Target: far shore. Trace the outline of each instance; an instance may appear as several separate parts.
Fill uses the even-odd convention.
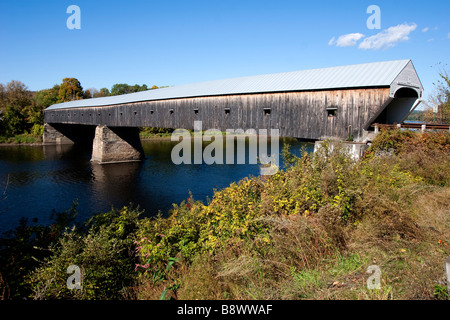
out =
[[[55,145],[53,144],[46,144],[42,142],[25,143],[17,142],[11,141],[13,142],[6,142],[0,143],[0,147],[15,146],[38,146],[51,145]],[[152,140],[170,140],[171,138],[171,136],[157,136],[151,137],[145,136],[147,137],[140,137],[141,141]]]

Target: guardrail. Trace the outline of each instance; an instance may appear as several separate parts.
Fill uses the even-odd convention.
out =
[[[376,128],[375,129],[375,133],[377,133],[380,128],[386,128],[395,129],[395,128],[402,129],[400,128],[409,129],[420,129],[422,132],[426,130],[446,130],[450,131],[450,124],[439,124],[417,123],[403,123],[401,124],[372,124],[372,127]]]

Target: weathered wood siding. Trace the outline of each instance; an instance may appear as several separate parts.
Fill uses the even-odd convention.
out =
[[[351,132],[355,138],[361,136],[364,126],[380,109],[389,98],[390,88],[370,88],[316,91],[214,96],[139,102],[119,105],[96,107],[83,107],[52,110],[45,111],[45,123],[58,123],[134,127],[159,127],[193,129],[194,121],[202,121],[202,130],[211,129],[225,130],[230,129],[279,129],[281,136],[316,140],[328,137],[335,137],[346,138],[348,134],[348,129],[351,125]],[[329,117],[327,109],[336,108],[336,117]],[[266,114],[265,110],[270,109],[270,114]]]

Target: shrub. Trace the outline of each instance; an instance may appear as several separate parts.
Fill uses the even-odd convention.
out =
[[[207,205],[190,198],[179,205],[175,205],[167,219],[160,217],[146,221],[139,233],[138,245],[143,248],[138,250],[142,260],[141,264],[147,266],[161,267],[170,258],[180,253],[185,259],[190,260],[198,253],[207,251],[211,253],[224,246],[231,241],[237,241],[250,238],[263,230],[263,224],[255,218],[258,218],[261,186],[257,179],[244,179],[237,184],[233,183],[230,187],[216,192],[211,202]]]
[[[121,298],[126,287],[131,285],[135,278],[134,240],[139,221],[138,217],[141,213],[138,208],[124,207],[120,211],[113,209],[109,212],[96,215],[87,222],[84,228],[74,228],[66,230],[56,246],[52,249],[53,255],[45,260],[41,266],[32,272],[27,280],[34,293],[32,297],[36,299],[116,299]],[[81,268],[82,278],[82,290],[69,290],[66,285],[66,281],[69,276],[66,271],[70,265],[76,265]]]
[[[450,132],[444,132],[435,133],[429,132],[424,133],[411,131],[393,130],[383,130],[376,138],[366,154],[366,158],[372,158],[381,151],[385,151],[391,148],[397,156],[396,161],[400,170],[410,172],[413,176],[423,179],[426,183],[444,186],[448,186],[450,179]]]
[[[23,298],[29,296],[31,291],[26,282],[26,276],[39,265],[39,261],[47,258],[51,255],[51,251],[47,249],[57,243],[59,238],[66,227],[72,224],[77,214],[76,202],[71,208],[64,212],[54,212],[51,216],[53,223],[46,227],[35,225],[29,225],[27,219],[23,218],[19,221],[19,226],[12,230],[4,233],[0,240],[0,274],[3,279],[3,286],[9,288],[5,298],[16,299]]]
[[[39,136],[39,137],[43,136],[44,132],[44,126],[40,124],[34,124],[32,128],[30,133],[35,136]]]

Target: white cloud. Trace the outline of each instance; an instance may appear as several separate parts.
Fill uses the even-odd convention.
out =
[[[422,29],[422,33],[423,31],[424,33],[428,31],[429,31],[429,27],[426,27]]]
[[[395,46],[398,42],[410,40],[409,39],[408,35],[418,27],[415,23],[410,25],[406,23],[392,27],[391,27],[373,36],[366,38],[360,43],[359,48],[366,50],[370,49],[377,50],[384,48],[389,48]]]
[[[433,42],[434,40],[434,38],[431,38],[426,41],[428,42]]]
[[[360,33],[350,33],[352,34],[348,34],[340,36],[337,40],[333,37],[329,42],[330,43],[327,44],[332,45],[336,44],[336,46],[341,47],[347,47],[356,45],[357,41],[358,41],[365,36],[364,35]]]
[[[360,39],[364,37],[364,35],[360,33],[352,33],[350,34],[344,35],[339,37],[336,42],[336,45],[340,47],[345,47],[352,46],[356,45],[356,42],[360,40]]]

